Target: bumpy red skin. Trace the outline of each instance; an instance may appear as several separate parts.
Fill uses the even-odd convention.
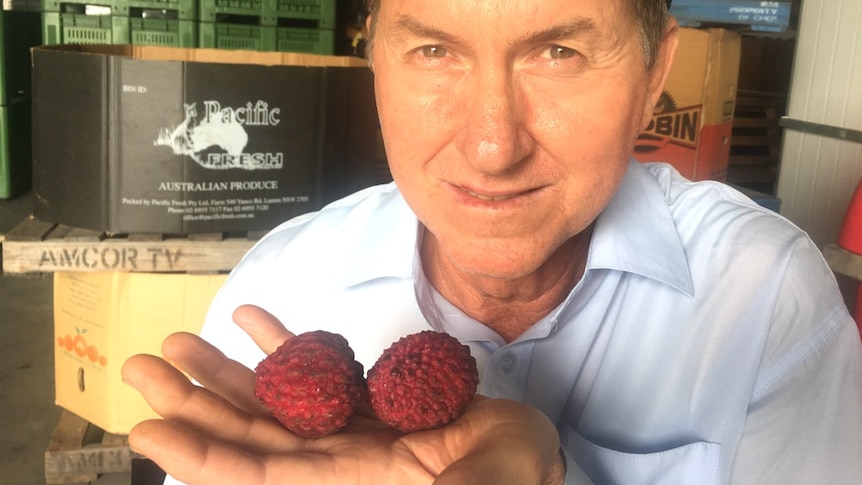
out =
[[[384,352],[368,373],[367,382],[371,405],[376,415],[391,426],[405,433],[442,427],[458,418],[474,397],[478,384],[478,373],[475,359],[469,354],[469,348],[447,334],[433,331],[425,331],[402,338]]]
[[[256,383],[255,394],[281,424],[294,433],[305,438],[321,438],[344,428],[358,403],[367,398],[362,365],[354,359],[354,353],[343,336],[323,331],[315,331],[302,334],[288,340],[274,352],[260,362],[256,368]]]

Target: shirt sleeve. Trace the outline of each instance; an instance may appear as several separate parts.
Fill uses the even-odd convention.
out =
[[[791,255],[790,269],[784,279],[782,293],[776,305],[769,341],[753,392],[748,414],[731,471],[731,483],[763,485],[797,483],[862,484],[862,345],[857,327],[841,299],[831,272],[817,251],[802,250]]]

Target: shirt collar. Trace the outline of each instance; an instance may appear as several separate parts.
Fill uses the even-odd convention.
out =
[[[635,273],[669,285],[689,295],[693,295],[693,284],[684,251],[663,191],[655,179],[639,161],[631,160],[620,187],[608,205],[596,221],[587,262],[587,269],[610,269]],[[350,258],[352,267],[345,270],[342,284],[346,287],[380,278],[416,279],[421,226],[393,183],[386,186],[377,202],[364,210],[375,212],[362,220],[368,223],[354,234],[358,239],[354,248],[356,257]]]
[[[379,197],[372,200],[368,200],[353,210],[360,210],[365,213],[356,219],[361,226],[354,231],[348,231],[347,237],[355,237],[356,243],[348,246],[354,254],[346,260],[350,262],[343,274],[341,285],[347,287],[382,278],[414,279],[414,264],[418,259],[418,239],[420,232],[420,225],[416,217],[406,203],[393,182],[380,188]]]
[[[639,161],[631,160],[620,187],[609,204],[596,220],[587,263],[587,269],[610,269],[635,273],[671,286],[688,295],[693,295],[693,283],[683,247],[663,189],[657,181]]]

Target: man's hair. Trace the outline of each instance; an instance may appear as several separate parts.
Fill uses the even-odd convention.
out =
[[[655,63],[667,23],[668,12],[671,1],[667,0],[630,0],[635,18],[640,32],[641,42],[643,50],[645,68],[650,69]],[[369,58],[373,55],[374,36],[376,29],[377,14],[379,9],[381,0],[366,0],[366,2],[371,19],[366,46],[366,53]]]

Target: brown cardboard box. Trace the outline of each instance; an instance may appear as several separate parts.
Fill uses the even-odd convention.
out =
[[[33,48],[33,195],[35,216],[41,220],[111,233],[148,232],[173,234],[267,230],[296,215],[319,209],[322,205],[372,183],[378,172],[376,134],[378,125],[371,72],[365,59],[290,53],[127,45],[53,45]]]
[[[673,68],[649,127],[639,136],[634,155],[640,162],[661,161],[670,163],[685,176],[693,180],[725,180],[728,163],[735,103],[739,76],[741,36],[733,31],[717,28],[705,29],[681,28],[679,46]]]
[[[55,387],[55,403],[111,433],[126,434],[136,424],[145,419],[157,417],[139,394],[121,380],[121,369],[125,360],[138,353],[161,355],[161,344],[165,337],[177,331],[200,332],[210,300],[226,279],[226,275],[199,275],[109,272],[83,273],[54,273]]]

